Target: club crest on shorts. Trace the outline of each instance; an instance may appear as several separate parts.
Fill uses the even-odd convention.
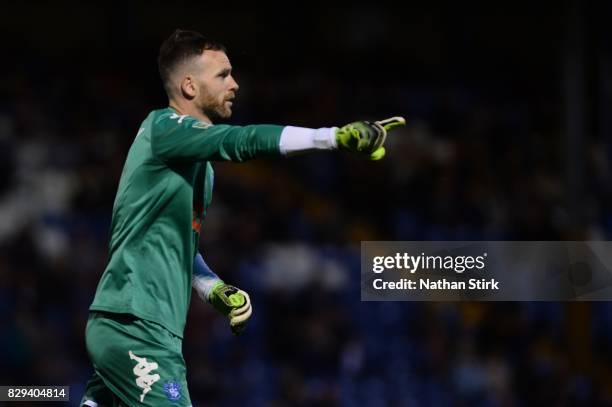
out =
[[[176,401],[180,399],[182,396],[181,392],[182,388],[181,384],[175,380],[170,380],[166,382],[165,382],[163,386],[163,389],[168,399],[172,401]]]

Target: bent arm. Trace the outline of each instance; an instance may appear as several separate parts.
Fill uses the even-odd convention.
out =
[[[222,281],[209,267],[205,262],[201,254],[199,253],[194,257],[192,285],[201,299],[208,302],[209,295],[213,287],[218,283]]]

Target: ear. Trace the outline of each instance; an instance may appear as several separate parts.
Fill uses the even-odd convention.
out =
[[[193,77],[190,75],[186,75],[182,80],[180,85],[183,96],[188,99],[193,99],[196,95],[197,89],[193,80]]]

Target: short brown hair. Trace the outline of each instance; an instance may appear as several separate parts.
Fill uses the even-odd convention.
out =
[[[158,60],[158,67],[161,79],[168,96],[171,94],[170,77],[176,67],[190,58],[201,55],[206,50],[214,50],[227,52],[225,47],[221,44],[215,41],[208,39],[198,32],[186,30],[176,29],[162,44],[159,51]]]

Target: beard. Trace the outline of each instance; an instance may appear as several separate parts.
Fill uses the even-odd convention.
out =
[[[229,119],[232,113],[231,109],[224,107],[226,106],[218,105],[213,106],[207,105],[209,106],[203,106],[202,109],[203,113],[213,122],[221,120]]]
[[[200,106],[200,110],[213,122],[221,120],[229,119],[232,115],[232,111],[230,107],[226,106],[227,99],[223,99],[221,103],[212,95],[204,90],[202,96]]]

